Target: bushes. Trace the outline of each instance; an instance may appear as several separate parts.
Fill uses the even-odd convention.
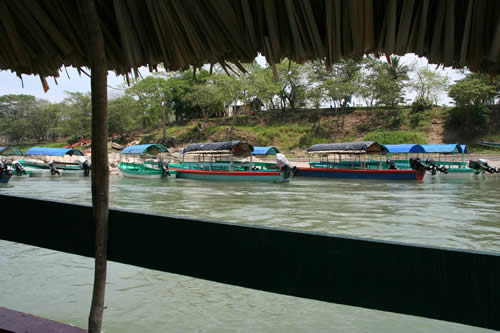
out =
[[[369,133],[363,138],[366,141],[375,141],[382,144],[406,144],[410,143],[415,144],[426,144],[427,141],[423,133],[418,132],[400,131],[377,130]]]
[[[450,110],[446,123],[446,127],[448,130],[457,131],[458,134],[469,138],[483,134],[484,129],[488,127],[491,111],[486,105],[473,105],[466,107],[457,107]]]

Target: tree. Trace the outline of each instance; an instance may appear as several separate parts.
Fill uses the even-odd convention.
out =
[[[279,97],[281,105],[281,109],[285,111],[288,104],[293,111],[299,106],[304,106],[306,103],[306,98],[309,85],[308,78],[308,74],[305,67],[290,61],[285,60],[277,65],[277,69],[279,77],[278,83],[280,87],[279,93]]]
[[[29,122],[29,118],[39,107],[35,96],[19,94],[21,95],[8,95],[0,96],[0,135],[5,136],[11,141],[17,144],[21,143],[24,139],[30,135]]]
[[[138,82],[126,90],[126,94],[127,94],[136,98],[140,106],[140,114],[139,119],[142,124],[143,129],[156,125],[162,117],[161,118],[162,110],[162,106],[166,105],[170,105],[170,101],[172,100],[172,94],[167,80],[161,77],[149,76]],[[167,112],[171,112],[170,107]]]
[[[414,77],[410,84],[411,89],[417,94],[414,101],[414,106],[427,107],[434,105],[438,105],[440,95],[446,91],[448,86],[448,77],[435,70],[431,70],[428,66],[418,66],[416,63],[413,67]]]
[[[205,128],[209,118],[215,115],[223,110],[224,98],[216,85],[208,82],[204,84],[199,84],[192,87],[189,92],[184,95],[182,99],[185,104],[190,106],[193,109],[197,109],[202,117],[203,121],[199,128],[200,136],[204,135]]]
[[[110,100],[108,106],[108,131],[111,135],[115,134],[119,134],[122,139],[127,135],[133,132],[137,129],[137,119],[139,115],[139,106],[137,101],[131,96],[126,95]]]
[[[360,94],[370,105],[395,106],[405,102],[404,95],[404,91],[408,78],[409,68],[405,65],[401,64],[399,58],[392,56],[389,63],[370,57],[366,58],[363,63],[363,79],[360,84]]]
[[[327,97],[326,99],[337,109],[345,110],[355,95],[359,94],[359,86],[361,78],[361,67],[360,63],[350,58],[346,58],[333,65],[331,70],[326,70],[322,64],[313,64],[311,75],[315,86],[314,90],[318,89]]]
[[[467,76],[463,79],[459,80],[454,84],[450,86],[448,96],[454,100],[456,105],[460,107],[467,107],[475,105],[481,105],[485,104],[498,94],[493,84],[489,84],[473,76]]]
[[[468,75],[463,79],[456,81],[455,84],[451,85],[448,94],[455,102],[457,107],[451,111],[447,125],[457,129],[467,136],[473,136],[480,133],[489,120],[490,111],[485,104],[493,98],[497,93],[494,84],[487,83],[473,75]]]
[[[92,110],[90,93],[70,92],[65,92],[68,96],[62,101],[66,106],[66,110],[62,116],[64,124],[64,135],[71,135],[75,138],[89,138],[91,135],[91,116]]]

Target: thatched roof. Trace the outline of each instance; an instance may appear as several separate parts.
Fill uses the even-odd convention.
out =
[[[207,63],[251,62],[260,51],[271,65],[287,57],[299,63],[312,59],[324,59],[328,66],[343,57],[360,57],[367,53],[396,54],[414,53],[428,58],[430,62],[457,67],[467,66],[474,71],[500,73],[500,1],[494,0],[311,0],[151,0],[147,1],[129,0],[96,0],[105,42],[107,66],[121,75],[143,66],[154,66],[163,63],[168,70],[186,69],[189,65],[200,66]],[[18,74],[39,74],[43,76],[57,76],[61,66],[89,67],[87,20],[84,0],[16,0],[12,1],[0,1],[0,69],[9,69]]]

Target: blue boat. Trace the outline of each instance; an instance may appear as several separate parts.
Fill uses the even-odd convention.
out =
[[[83,152],[77,149],[67,148],[34,147],[33,147],[26,151],[25,156],[31,159],[24,159],[19,161],[25,169],[31,173],[31,176],[59,176],[63,175],[70,176],[88,176],[90,172],[90,166],[87,160],[84,156]],[[78,156],[78,160],[74,159]]]
[[[168,170],[169,152],[167,148],[160,144],[144,144],[142,145],[135,145],[129,146],[122,150],[120,154],[120,161],[118,168],[123,176],[129,178],[152,179],[157,179],[175,177],[176,172]]]
[[[388,161],[386,155],[389,151],[385,146],[373,141],[365,141],[363,142],[353,142],[322,144],[317,144],[310,147],[307,151],[310,157],[309,168],[299,168],[298,175],[309,177],[346,178],[381,179],[410,180],[422,180],[426,171],[423,165],[417,159],[412,164],[412,168],[399,169]],[[312,156],[319,157],[319,160],[311,161]]]
[[[201,180],[238,181],[284,182],[289,182],[293,176],[293,171],[285,167],[280,169],[270,170],[256,166],[252,160],[252,154],[254,147],[249,143],[242,141],[230,141],[226,142],[199,143],[191,144],[184,148],[181,154],[182,158],[180,163],[175,164],[173,163],[169,164],[169,168],[177,171],[177,177],[181,178]]]

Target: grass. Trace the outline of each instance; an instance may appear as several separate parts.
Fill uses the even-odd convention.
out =
[[[368,141],[375,141],[382,144],[406,144],[410,143],[415,144],[428,144],[424,133],[419,132],[403,131],[400,130],[396,131],[380,130],[376,130],[366,134],[363,140]]]

